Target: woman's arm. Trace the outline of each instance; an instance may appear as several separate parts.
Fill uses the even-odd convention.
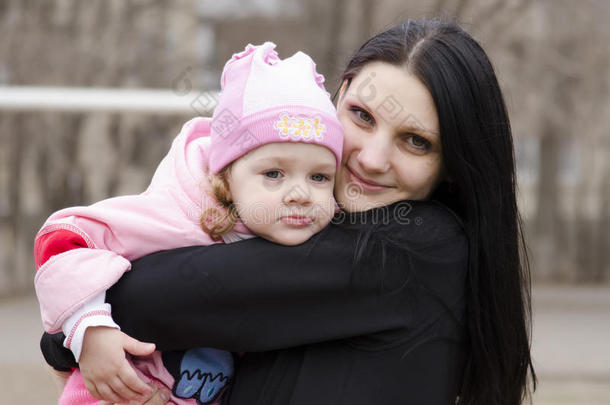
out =
[[[200,346],[213,347],[234,351],[264,351],[403,328],[417,328],[428,319],[435,319],[461,297],[466,264],[466,241],[459,222],[436,203],[414,203],[410,221],[397,221],[393,217],[388,224],[375,225],[377,230],[370,248],[358,264],[354,264],[354,253],[360,233],[357,226],[332,225],[305,243],[295,247],[281,246],[258,238],[226,245],[184,248],[152,254],[134,262],[132,270],[108,291],[107,299],[112,305],[115,319],[125,333],[138,339],[155,342],[159,350],[176,350]],[[428,304],[422,306],[421,295],[431,295]],[[372,226],[372,217],[368,214],[365,227]]]
[[[62,333],[50,334],[45,332],[42,337],[40,343],[40,348],[46,362],[54,368],[58,372],[71,372],[73,368],[79,367],[70,350],[66,349],[62,344],[66,336]]]

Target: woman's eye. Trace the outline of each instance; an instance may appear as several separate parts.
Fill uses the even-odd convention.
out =
[[[328,180],[329,180],[328,176],[318,173],[311,176],[311,179],[316,182],[322,182]]]
[[[365,123],[370,124],[374,122],[373,117],[366,111],[360,108],[356,107],[351,107],[350,109],[353,113],[358,119],[359,120]]]
[[[281,177],[281,172],[278,170],[271,170],[263,173],[265,177],[272,179],[277,179]]]
[[[359,117],[361,120],[366,122],[369,123],[372,121],[372,118],[368,112],[364,111],[360,110],[362,111],[359,111]]]
[[[424,151],[429,149],[431,145],[429,141],[425,138],[421,136],[412,134],[406,137],[406,142],[415,149]]]

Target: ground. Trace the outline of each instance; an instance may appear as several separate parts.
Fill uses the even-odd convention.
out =
[[[536,287],[534,289],[534,319],[533,354],[539,379],[539,389],[532,399],[535,405],[593,405],[610,404],[610,287]],[[56,404],[56,390],[49,373],[45,367],[38,346],[39,339],[42,329],[36,299],[30,296],[0,301],[0,322],[3,330],[0,336],[0,392],[4,393],[4,404]]]

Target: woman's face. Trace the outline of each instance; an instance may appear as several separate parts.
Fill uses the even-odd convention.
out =
[[[408,73],[405,68],[382,62],[371,62],[363,67],[347,89],[343,85],[337,107],[339,119],[344,128],[345,134],[342,162],[336,177],[335,194],[338,203],[347,211],[362,211],[407,199],[416,200],[427,199],[442,178],[442,155],[437,112],[429,91],[416,77]]]

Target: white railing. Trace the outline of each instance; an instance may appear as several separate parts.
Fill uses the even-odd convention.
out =
[[[0,110],[9,111],[36,111],[81,112],[134,112],[164,114],[182,114],[210,116],[217,102],[218,91],[198,92],[193,90],[180,92],[169,89],[132,89],[98,88],[52,87],[8,86],[0,88]]]

